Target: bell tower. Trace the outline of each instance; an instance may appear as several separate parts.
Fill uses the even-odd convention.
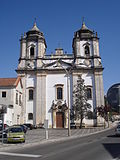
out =
[[[21,77],[23,86],[23,104],[22,109],[23,123],[31,123],[35,125],[42,124],[44,119],[45,119],[46,109],[46,102],[44,96],[45,98],[46,91],[45,93],[46,81],[46,75],[44,75],[41,73],[42,61],[46,54],[46,49],[47,47],[45,39],[43,34],[38,28],[35,22],[31,30],[30,30],[22,36],[21,35],[20,44],[20,55],[18,67],[16,71],[19,77],[20,76]],[[44,89],[42,88],[43,86],[44,88]],[[31,117],[29,116],[30,114],[31,116]]]
[[[99,38],[97,36],[97,31],[96,34],[86,26],[84,22],[83,21],[81,29],[75,32],[74,35],[72,47],[73,47],[74,56],[75,58],[80,57],[78,58],[82,57],[86,59],[87,57],[87,59],[91,59],[91,57],[92,57],[96,58],[95,57],[99,58],[99,61],[101,61],[101,59],[99,53]],[[96,65],[98,64],[94,64],[92,65]]]
[[[26,68],[35,69],[41,66],[41,57],[42,59],[45,55],[47,46],[46,43],[43,33],[39,30],[36,24],[36,22],[35,22],[32,29],[28,31],[28,32],[23,35],[25,36],[21,36],[20,43],[20,55],[18,69],[22,70]]]
[[[94,108],[99,106],[104,105],[104,98],[103,81],[103,69],[101,61],[101,59],[99,51],[99,39],[97,35],[97,31],[96,33],[88,28],[83,21],[82,25],[81,29],[80,29],[74,33],[73,44],[72,44],[74,56],[75,62],[75,64],[79,71],[80,72],[85,71],[82,74],[86,73],[90,75],[91,75],[93,92],[93,96],[95,96],[94,107]]]

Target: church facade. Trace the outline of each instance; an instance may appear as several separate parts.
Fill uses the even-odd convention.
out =
[[[31,123],[35,125],[39,126],[43,125],[45,120],[48,120],[48,128],[68,128],[68,109],[72,108],[73,96],[73,91],[74,87],[77,83],[78,76],[80,75],[85,80],[85,84],[87,88],[88,94],[88,103],[92,105],[91,111],[94,112],[96,107],[104,105],[103,75],[103,69],[99,52],[99,39],[97,35],[92,31],[86,27],[85,23],[83,23],[81,29],[80,29],[74,33],[73,41],[72,45],[73,53],[69,54],[64,53],[64,49],[60,48],[55,49],[55,52],[50,55],[46,54],[46,49],[47,47],[44,35],[37,27],[36,23],[34,23],[33,28],[27,32],[24,36],[21,36],[20,43],[20,55],[18,67],[16,71],[19,77],[21,77],[22,82],[23,86],[23,96],[22,113],[24,113],[22,119],[23,123]],[[86,119],[83,120],[87,124],[93,124],[93,120]]]

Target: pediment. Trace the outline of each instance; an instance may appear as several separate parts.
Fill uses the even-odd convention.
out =
[[[69,63],[68,60],[56,59],[58,60],[54,60],[48,61],[46,60],[42,61],[43,65],[42,66],[43,69],[60,69],[64,68],[64,69],[72,66],[73,62],[73,60],[69,60]]]

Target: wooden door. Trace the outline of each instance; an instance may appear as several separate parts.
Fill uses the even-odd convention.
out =
[[[64,113],[60,112],[57,112],[56,115],[56,128],[64,128]]]

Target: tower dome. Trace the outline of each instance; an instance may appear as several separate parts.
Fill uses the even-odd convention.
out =
[[[31,29],[26,33],[27,37],[38,37],[44,39],[43,31],[42,33],[37,26],[36,21],[33,25],[32,29]]]
[[[96,37],[94,33],[95,32],[91,30],[85,25],[85,21],[84,23],[83,21],[81,29],[79,29],[79,30],[75,32],[74,37],[82,39],[87,39],[91,38]]]
[[[37,27],[36,22],[35,22],[31,30],[32,31],[36,31],[40,32],[39,28]]]

